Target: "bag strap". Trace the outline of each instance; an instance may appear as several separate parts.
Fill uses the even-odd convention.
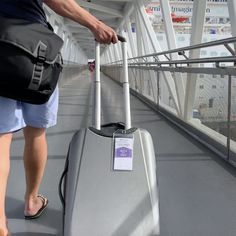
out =
[[[29,85],[28,88],[29,89],[34,90],[38,90],[40,86],[41,85],[44,68],[44,63],[46,60],[46,55],[47,45],[40,41],[38,46],[37,61],[34,67],[31,80]]]

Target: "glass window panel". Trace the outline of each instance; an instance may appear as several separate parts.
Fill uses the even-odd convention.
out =
[[[216,135],[219,142],[226,146],[227,140],[227,115],[228,109],[227,111],[228,105],[228,82],[227,77],[223,76],[213,76],[208,74],[204,74],[204,79],[199,76],[197,78],[196,91],[194,104],[193,111],[198,111],[199,113],[198,119],[200,120],[201,129],[205,129],[207,133],[211,136],[216,137]],[[216,131],[219,135],[214,134]],[[210,132],[209,128],[212,130]]]

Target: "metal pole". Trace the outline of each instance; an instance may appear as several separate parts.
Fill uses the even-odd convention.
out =
[[[230,156],[230,149],[231,133],[231,128],[230,130],[231,126],[231,94],[232,77],[233,76],[229,75],[228,80],[228,111],[227,128],[227,159],[229,162]]]
[[[159,105],[160,93],[160,73],[161,72],[157,71],[157,104],[159,109]]]
[[[124,94],[125,112],[125,126],[126,130],[131,128],[131,120],[130,103],[130,96],[129,89],[128,72],[128,68],[127,51],[127,43],[125,42],[122,43],[123,59],[123,90]]]
[[[99,130],[101,129],[101,89],[100,72],[100,44],[97,42],[95,42],[96,53],[95,58],[95,71],[94,88],[94,127]]]

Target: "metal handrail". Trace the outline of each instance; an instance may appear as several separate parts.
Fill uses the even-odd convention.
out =
[[[145,62],[129,62],[129,68],[132,69],[141,69],[148,70],[167,71],[173,72],[192,73],[197,73],[212,74],[231,75],[236,76],[235,63],[236,65],[236,56],[230,56],[226,57],[219,57],[203,58],[199,58],[184,60],[161,61],[151,62],[143,61]],[[119,62],[115,64],[106,65],[109,66],[117,66],[122,67],[122,63]],[[194,64],[207,64],[204,66],[194,66]],[[205,66],[208,64],[215,64],[215,67],[209,66]],[[229,63],[227,64],[220,64],[222,63]],[[132,60],[134,59],[130,59],[128,60]]]
[[[227,57],[219,57],[201,58],[192,59],[184,60],[176,60],[166,61],[148,62],[136,62],[131,64],[134,65],[143,65],[141,64],[150,65],[156,65],[169,64],[167,65],[174,64],[189,64],[206,63],[229,62],[236,62],[236,56],[229,56]]]
[[[146,58],[149,57],[155,57],[168,54],[177,53],[181,53],[186,51],[190,51],[195,49],[199,49],[203,48],[216,46],[223,45],[226,47],[225,44],[227,45],[231,43],[236,43],[236,37],[231,37],[229,38],[223,39],[210,42],[203,43],[194,45],[171,50],[165,51],[158,53],[154,53],[142,56],[131,58],[134,59],[140,59],[144,57]]]
[[[161,52],[130,58],[128,60],[130,65],[152,65],[159,66],[167,64],[172,65],[182,64],[186,64],[211,63],[217,63],[217,64],[225,62],[231,62],[236,63],[236,53],[234,49],[229,45],[233,43],[236,44],[236,37],[232,37],[228,38],[205,43],[198,44],[186,47],[179,48]],[[218,56],[219,57],[196,58],[193,58],[189,59],[186,55],[186,51],[190,51],[209,47],[219,46],[221,45],[225,47],[227,51],[229,51],[231,55],[222,57]],[[182,56],[186,59],[173,60],[172,61],[169,55],[174,53],[178,53],[179,56]],[[110,65],[118,64],[122,62],[120,60],[118,61],[112,62]],[[168,60],[160,60],[159,56],[163,56]],[[151,56],[154,60],[155,61],[150,61]]]
[[[229,38],[223,39],[217,41],[199,44],[190,46],[157,53],[148,54],[148,55],[131,58],[129,58],[129,65],[130,73],[134,75],[135,78],[134,91],[136,91],[136,80],[137,73],[142,73],[143,70],[156,71],[157,73],[157,83],[159,83],[159,78],[160,72],[199,74],[222,75],[224,80],[228,80],[228,103],[227,108],[228,112],[227,125],[227,145],[226,143],[227,154],[222,153],[222,156],[231,163],[233,163],[230,158],[230,154],[232,153],[231,146],[231,135],[230,131],[231,127],[232,93],[231,95],[232,85],[232,77],[236,75],[236,48],[233,47],[232,44],[236,45],[236,37]],[[199,53],[195,54],[195,56],[191,57],[192,50],[199,50],[203,48],[209,48],[215,46],[223,46],[225,50],[229,52],[229,56],[200,57]],[[113,73],[116,71],[114,68],[121,69],[122,67],[121,61],[117,61],[104,66]],[[158,107],[162,107],[161,106],[158,99],[154,99],[155,103]],[[183,57],[173,57],[173,53],[178,53],[178,55]],[[142,94],[142,89],[141,87],[141,91],[137,90],[141,95],[146,96]],[[138,74],[138,78],[141,77],[142,74]],[[180,121],[183,121],[182,117]],[[147,101],[149,99],[147,96]],[[178,117],[178,114],[175,116]],[[188,52],[186,55],[186,51]]]

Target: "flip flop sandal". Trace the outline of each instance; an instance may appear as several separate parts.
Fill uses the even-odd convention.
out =
[[[41,208],[40,208],[36,214],[32,215],[25,215],[25,219],[28,220],[36,219],[40,217],[46,208],[48,204],[48,199],[41,195],[36,196],[41,199],[42,203],[43,203]]]

